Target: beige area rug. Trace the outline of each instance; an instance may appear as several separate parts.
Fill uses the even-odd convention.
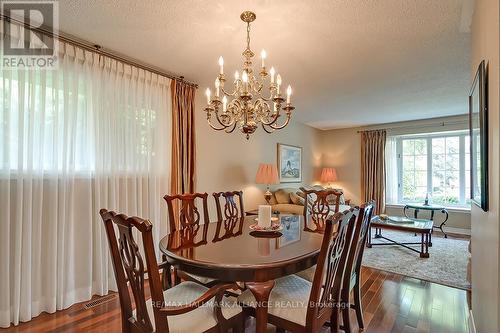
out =
[[[391,246],[387,245],[379,246],[375,246],[365,249],[363,260],[363,265],[369,267],[403,275],[420,279],[466,290],[470,290],[470,284],[467,280],[467,264],[469,256],[468,247],[468,240],[464,239],[433,237],[433,246],[429,248],[430,258],[420,258],[419,254],[397,245]],[[399,242],[418,242],[420,239],[420,235],[416,236],[412,233],[408,233],[396,231],[382,230],[382,235]],[[388,242],[382,239],[374,239],[373,242]],[[415,249],[419,249],[420,245],[415,245]]]

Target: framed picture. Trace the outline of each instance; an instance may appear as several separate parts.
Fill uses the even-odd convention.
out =
[[[301,240],[301,226],[300,219],[299,215],[281,215],[280,218],[280,222],[284,229],[281,232],[283,236],[276,238],[276,248],[278,249]]]
[[[278,166],[280,182],[283,183],[291,183],[302,182],[302,148],[300,147],[283,144],[278,143]]]
[[[471,159],[470,163],[471,181],[471,196],[472,202],[481,207],[484,211],[488,211],[488,130],[487,99],[487,74],[484,59],[480,64],[475,76],[470,92],[469,99],[469,116],[470,138],[470,155]]]

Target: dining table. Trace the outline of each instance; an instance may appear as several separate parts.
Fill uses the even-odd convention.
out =
[[[194,275],[206,277],[225,282],[242,282],[252,293],[257,301],[255,310],[256,332],[265,332],[267,327],[268,305],[268,300],[276,279],[302,271],[315,265],[319,254],[323,237],[321,233],[312,229],[301,215],[282,214],[277,217],[282,230],[271,232],[257,232],[249,228],[256,223],[256,216],[237,217],[204,224],[194,225],[173,232],[162,238],[159,244],[160,251],[164,254],[168,263],[183,272]]]

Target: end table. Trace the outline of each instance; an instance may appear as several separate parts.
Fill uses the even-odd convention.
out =
[[[428,205],[422,204],[406,204],[403,210],[405,217],[410,218],[408,215],[407,210],[412,209],[414,210],[414,214],[413,218],[418,219],[418,214],[420,210],[430,211],[430,220],[434,222],[434,212],[439,211],[445,215],[444,220],[439,225],[434,225],[433,228],[439,228],[444,235],[445,238],[447,238],[447,235],[443,229],[443,227],[446,223],[449,217],[448,211],[447,211],[446,207],[432,204]]]

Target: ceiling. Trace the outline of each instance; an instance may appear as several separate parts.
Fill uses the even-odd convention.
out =
[[[291,84],[294,90],[295,119],[321,129],[338,128],[436,117],[466,113],[470,66],[470,25],[472,14],[472,0],[310,0],[201,1],[187,0],[166,1],[162,0],[139,1],[135,0],[60,0],[60,30],[175,74],[200,84],[200,95],[208,85],[212,85],[218,70],[217,60],[220,55],[224,56],[226,73],[232,73],[241,66],[241,53],[244,49],[246,28],[239,18],[241,11],[250,9],[258,15],[252,26],[252,48],[257,55],[263,47],[268,53],[268,64],[274,65],[281,74],[286,85]]]

